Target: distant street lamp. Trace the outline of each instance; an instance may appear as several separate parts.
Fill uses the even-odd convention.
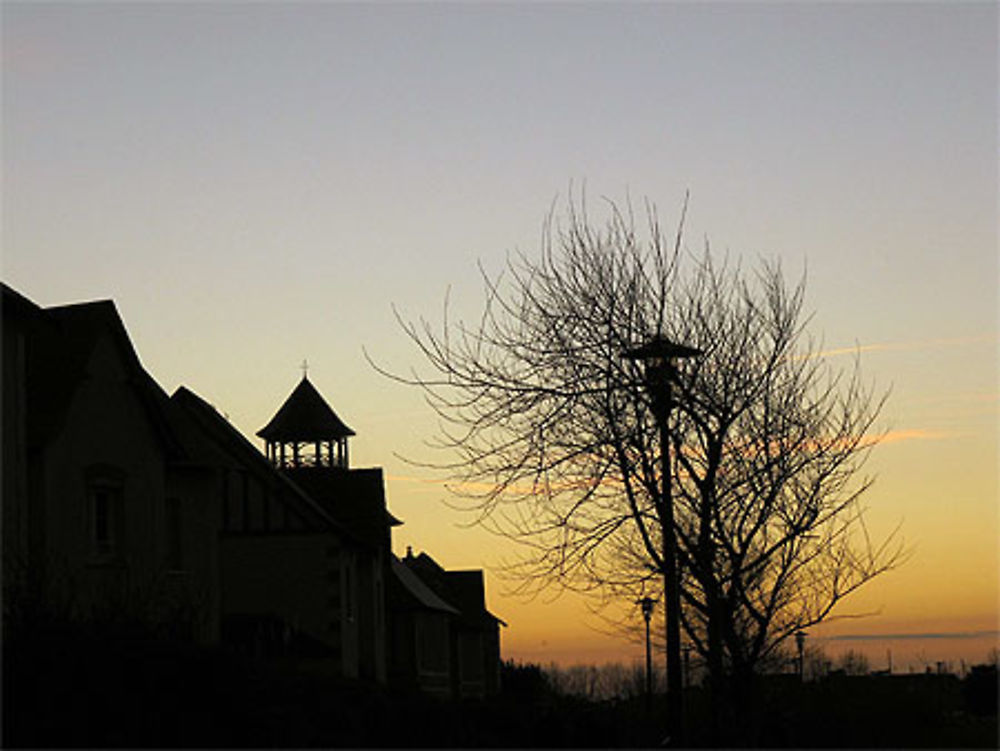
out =
[[[626,359],[644,362],[645,387],[652,403],[655,418],[658,425],[661,450],[661,504],[658,510],[662,528],[662,548],[665,600],[667,674],[667,708],[670,731],[674,738],[673,745],[684,745],[682,675],[680,641],[680,579],[677,564],[674,515],[671,491],[669,416],[673,406],[672,383],[676,376],[675,359],[691,357],[701,354],[700,350],[673,342],[660,335],[656,335],[646,343],[622,353]]]
[[[798,653],[798,671],[800,682],[804,680],[804,644],[807,633],[801,630],[797,630],[794,635]]]
[[[650,632],[650,622],[656,599],[646,596],[636,602],[641,605],[641,610],[645,623],[645,655],[646,659],[645,678],[645,705],[647,716],[651,710],[652,682],[652,670],[651,655]]]
[[[684,689],[689,688],[691,683],[690,661],[691,645],[689,644],[685,644],[682,649],[683,653],[683,685]]]

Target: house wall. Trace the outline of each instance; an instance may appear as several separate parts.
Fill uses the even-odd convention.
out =
[[[259,474],[242,467],[233,467],[222,470],[220,488],[222,529],[231,532],[307,531],[307,524],[290,509],[284,498],[285,489],[280,487],[272,478],[268,481],[263,481]]]
[[[387,674],[389,681],[397,685],[411,688],[417,686],[416,645],[412,612],[396,608],[389,612],[387,627],[388,635]]]
[[[84,616],[128,617],[163,622],[165,613],[177,607],[177,588],[167,575],[165,524],[167,504],[165,455],[129,376],[129,371],[110,335],[100,337],[58,432],[32,461],[30,503],[39,525],[34,543],[42,550],[48,585],[73,612]],[[214,537],[193,511],[184,515],[179,533],[195,558],[208,567],[207,551]],[[194,497],[185,500],[185,508],[193,508]],[[204,584],[212,588],[210,577]]]
[[[478,627],[465,626],[456,628],[453,632],[452,652],[454,668],[452,672],[454,691],[458,697],[483,697],[493,695],[499,692],[500,657],[499,626],[495,621]]]
[[[482,697],[486,695],[485,673],[484,634],[478,630],[463,629],[457,633],[456,644],[456,668],[454,672],[457,677],[458,687],[458,695],[462,697]]]
[[[417,611],[413,614],[416,666],[419,685],[426,692],[444,697],[452,696],[450,618],[446,613],[431,611]]]
[[[172,606],[183,612],[190,609],[192,616],[193,636],[202,643],[216,643],[220,640],[221,592],[218,534],[220,511],[217,491],[217,474],[207,468],[187,467],[173,467],[168,469],[165,499],[166,506],[163,533],[160,538],[165,540],[165,575]],[[174,524],[179,524],[180,534],[175,536]]]
[[[361,677],[382,682],[386,681],[386,660],[387,634],[385,609],[385,571],[387,564],[382,550],[358,552],[358,633],[360,662],[359,673]]]
[[[442,612],[418,608],[395,608],[389,620],[388,678],[393,684],[410,689],[417,689],[442,698],[450,698],[455,696],[451,669],[452,665],[450,624],[451,616]]]
[[[485,691],[487,695],[495,695],[501,690],[500,679],[501,656],[500,643],[500,624],[495,622],[491,626],[485,629],[483,636],[484,680]]]
[[[223,617],[254,615],[277,617],[290,627],[328,646],[340,664],[343,675],[354,677],[358,675],[357,619],[350,615],[356,607],[356,584],[352,584],[353,552],[343,547],[335,535],[329,533],[276,534],[226,534],[220,539],[222,610]]]
[[[339,556],[332,555],[332,550],[328,551],[331,564],[330,576],[331,580],[339,578],[340,583],[340,597],[333,602],[340,604],[341,643],[342,647],[344,676],[359,677],[361,670],[360,624],[360,602],[359,569],[360,557],[356,549],[347,546],[340,548]],[[337,567],[339,562],[339,577]]]
[[[3,570],[5,593],[11,593],[24,585],[28,562],[28,549],[26,423],[26,334],[19,322],[5,318],[3,324],[2,349],[2,388],[0,452],[0,474],[2,478]]]

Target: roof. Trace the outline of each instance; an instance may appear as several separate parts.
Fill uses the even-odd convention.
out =
[[[441,597],[460,609],[461,622],[468,626],[481,627],[495,621],[505,626],[505,622],[488,611],[485,606],[485,591],[482,569],[450,571],[443,569],[428,553],[422,552],[417,556],[408,555],[402,562],[403,566],[409,569]]]
[[[25,318],[40,315],[41,309],[39,306],[10,287],[6,283],[0,282],[0,295],[2,295],[2,312],[5,320],[9,320],[13,316]]]
[[[256,432],[258,436],[268,441],[311,441],[334,440],[356,435],[337,415],[304,374],[300,382],[265,427]]]
[[[388,546],[388,528],[402,523],[386,510],[382,471],[378,468],[354,469],[344,469],[321,467],[300,467],[287,469],[282,472],[314,499],[343,526],[353,531],[358,538],[375,547]]]
[[[28,409],[27,442],[32,447],[44,445],[62,426],[74,395],[85,377],[95,348],[103,337],[109,338],[121,357],[127,374],[127,383],[139,401],[167,457],[171,459],[184,458],[184,452],[166,417],[167,395],[141,365],[124,325],[113,302],[105,300],[45,308],[41,308],[3,283],[2,288],[5,332],[10,324],[25,331],[27,356],[26,371]]]
[[[61,327],[71,356],[76,357],[81,376],[100,337],[107,331],[123,356],[126,366],[130,372],[130,382],[168,457],[173,460],[184,458],[185,454],[181,444],[169,423],[166,413],[168,401],[167,394],[143,367],[135,351],[124,324],[113,301],[101,300],[92,302],[54,307],[45,309],[45,313]],[[60,368],[66,363],[60,356]]]
[[[412,571],[397,558],[392,555],[391,560],[391,571],[402,586],[411,607],[441,611],[455,615],[459,614],[458,610],[447,603],[429,587]]]

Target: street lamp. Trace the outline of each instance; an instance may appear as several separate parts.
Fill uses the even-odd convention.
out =
[[[685,690],[690,687],[691,681],[690,660],[691,646],[689,643],[682,646],[683,656],[683,687]]]
[[[671,492],[669,417],[673,404],[672,383],[676,376],[675,359],[691,357],[701,354],[700,350],[673,342],[658,334],[643,344],[622,354],[627,359],[644,362],[645,386],[651,400],[659,431],[661,450],[661,470],[662,492],[658,510],[662,528],[663,548],[662,552],[665,596],[668,721],[677,746],[684,744],[682,681],[680,643],[680,580],[678,572],[673,507]]]
[[[641,610],[645,623],[645,645],[646,667],[645,677],[646,679],[645,691],[646,699],[645,703],[647,716],[651,710],[652,680],[651,646],[650,641],[650,622],[656,600],[648,596],[646,596],[636,602],[641,605]]]
[[[807,633],[801,630],[797,630],[794,635],[798,653],[798,670],[800,682],[804,681],[804,644]]]

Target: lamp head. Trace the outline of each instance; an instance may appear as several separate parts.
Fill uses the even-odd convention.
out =
[[[703,352],[699,349],[676,343],[659,334],[656,334],[640,346],[626,350],[622,356],[627,359],[648,361],[654,364],[668,360],[697,356]]]
[[[646,596],[636,602],[641,605],[641,611],[644,618],[647,622],[650,620],[656,600],[653,598]]]

